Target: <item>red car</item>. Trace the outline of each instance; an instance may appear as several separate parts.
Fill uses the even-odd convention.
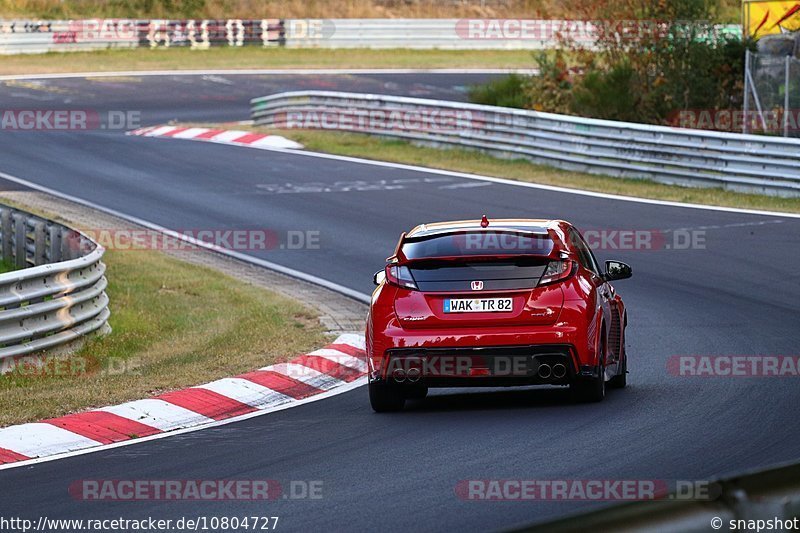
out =
[[[506,219],[490,221],[485,216],[480,220],[423,224],[402,235],[384,270],[375,273],[376,289],[373,294],[366,329],[366,343],[370,403],[376,412],[401,410],[407,399],[424,399],[430,387],[554,385],[568,385],[579,400],[601,401],[607,385],[619,388],[626,387],[627,360],[625,349],[626,308],[610,281],[631,277],[631,267],[619,261],[606,261],[603,271],[585,241],[573,225],[561,220]]]

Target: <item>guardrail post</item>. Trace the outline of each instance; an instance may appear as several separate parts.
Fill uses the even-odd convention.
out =
[[[60,227],[52,224],[49,228],[49,251],[48,262],[56,262],[61,260],[61,251],[62,235]]]
[[[789,137],[789,118],[790,112],[789,108],[790,102],[789,98],[790,94],[790,74],[791,56],[787,55],[785,58],[785,69],[784,92],[784,102],[783,125],[783,137]]]
[[[27,234],[26,221],[24,216],[16,212],[13,217],[14,219],[14,252],[15,266],[18,268],[23,268],[27,267],[27,263],[26,238]]]
[[[46,263],[46,223],[42,220],[40,220],[34,223],[34,245],[33,264],[36,266]]]
[[[4,208],[0,213],[0,226],[2,233],[0,237],[2,240],[2,256],[3,260],[10,263],[11,262],[13,250],[12,249],[13,238],[12,221],[12,214],[10,208]]]

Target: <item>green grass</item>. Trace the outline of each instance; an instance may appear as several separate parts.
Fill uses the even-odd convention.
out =
[[[531,51],[502,51],[412,50],[395,49],[383,50],[357,49],[345,50],[272,48],[264,49],[255,47],[227,48],[193,50],[186,48],[152,49],[121,49],[90,52],[51,53],[35,55],[0,56],[0,75],[143,70],[240,69],[327,68],[511,68],[527,69],[535,67]]]
[[[606,176],[560,170],[551,167],[536,165],[522,159],[512,160],[496,158],[479,152],[460,149],[441,149],[417,146],[406,141],[385,139],[364,134],[305,130],[275,130],[255,127],[250,129],[281,135],[302,143],[308,150],[451,170],[522,181],[605,193],[696,204],[800,213],[800,198],[781,198],[727,191],[720,188],[692,188],[660,184],[646,180],[615,178]]]
[[[0,274],[13,271],[14,270],[16,270],[16,267],[10,260],[0,259]]]
[[[58,359],[60,367],[44,375],[16,372],[0,377],[0,427],[146,397],[170,390],[199,384],[259,368],[324,345],[326,338],[316,314],[292,300],[247,284],[204,267],[195,266],[154,251],[109,251],[105,254],[113,333],[91,340],[69,358]]]

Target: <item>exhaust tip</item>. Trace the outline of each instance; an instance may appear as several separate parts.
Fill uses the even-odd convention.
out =
[[[552,369],[552,373],[555,378],[563,378],[566,374],[567,370],[565,365],[560,363],[553,365]]]
[[[549,364],[541,364],[538,369],[538,376],[545,379],[550,377],[552,373],[552,370]]]
[[[409,382],[414,383],[418,381],[421,377],[421,372],[419,368],[411,368],[407,371],[406,375]]]
[[[392,373],[392,376],[395,381],[399,383],[405,381],[406,377],[406,373],[403,369],[397,368],[399,369],[395,369]]]

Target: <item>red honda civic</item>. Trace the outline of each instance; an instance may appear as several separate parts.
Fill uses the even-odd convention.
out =
[[[424,399],[430,387],[518,386],[542,384],[568,386],[578,400],[599,401],[605,397],[606,384],[619,389],[626,386],[627,360],[625,349],[626,308],[610,282],[631,277],[631,267],[619,261],[606,261],[603,271],[577,228],[562,220],[506,219],[490,221],[484,216],[482,220],[447,222],[421,225],[401,235],[393,256],[389,257],[385,268],[374,275],[375,284],[366,329],[366,344],[370,403],[376,412],[402,410],[407,399]]]

